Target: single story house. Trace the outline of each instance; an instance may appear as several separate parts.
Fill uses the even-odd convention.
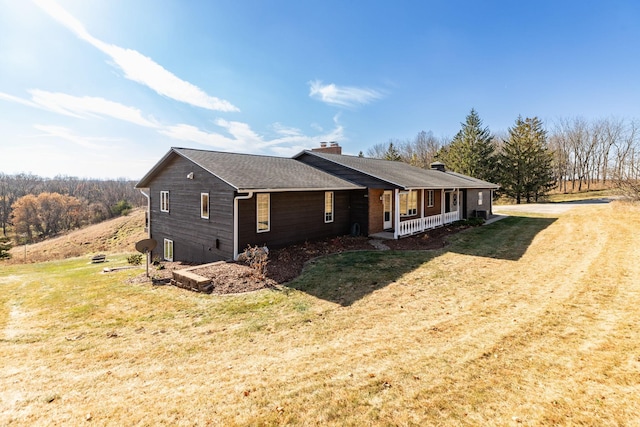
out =
[[[234,259],[248,246],[284,247],[291,244],[352,233],[370,235],[386,231],[393,238],[400,238],[475,215],[491,215],[492,192],[497,185],[447,171],[442,164],[434,164],[435,169],[427,170],[396,162],[342,155],[340,146],[334,142],[329,146],[323,143],[321,147],[302,152],[291,158],[231,153],[173,147],[136,185],[148,199],[147,222],[149,236],[160,243],[151,255],[165,260],[201,263]]]

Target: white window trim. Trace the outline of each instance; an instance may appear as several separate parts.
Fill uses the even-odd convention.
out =
[[[163,259],[170,262],[173,262],[174,256],[174,244],[173,240],[168,239],[164,239],[163,250]],[[168,252],[170,252],[170,256],[168,256]],[[166,249],[170,248],[170,250]]]
[[[329,192],[325,192],[325,196],[324,205],[325,209],[324,220],[325,223],[332,223],[334,220],[334,209],[335,205],[334,192],[332,191],[327,191]],[[330,211],[327,211],[327,199],[328,195],[331,199],[331,207]]]
[[[483,192],[481,191],[479,192],[478,193],[478,206],[482,206],[483,204]]]
[[[201,218],[204,219],[209,219],[210,213],[210,200],[209,193],[207,192],[202,192],[201,195]],[[206,197],[206,213],[204,207],[205,209],[204,199],[205,195]]]
[[[169,191],[160,191],[160,211],[163,212],[169,212]]]
[[[256,196],[256,232],[259,233],[270,232],[270,193],[258,193]],[[259,202],[260,196],[267,196],[267,229],[260,229],[260,215]]]
[[[434,207],[435,198],[434,195],[434,190],[428,190],[427,196],[428,202],[428,207]]]

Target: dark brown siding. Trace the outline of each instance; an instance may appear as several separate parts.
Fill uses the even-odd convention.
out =
[[[276,192],[270,193],[270,232],[256,233],[256,196],[246,200],[239,200],[239,234],[238,249],[241,253],[249,245],[266,245],[270,248],[278,248],[295,243],[348,234],[352,223],[352,214],[349,208],[352,191],[334,191],[334,221],[330,223],[324,223],[324,190],[314,192]]]
[[[198,263],[205,263],[220,260],[227,260],[233,258],[233,188],[193,163],[175,154],[166,166],[150,183],[150,227],[151,235],[159,244],[153,252],[154,257],[163,258],[163,242],[165,238],[174,241],[174,260]],[[210,205],[209,219],[201,219],[200,196],[201,192],[208,192]],[[169,213],[160,211],[160,191],[169,191]],[[188,179],[187,175],[193,171],[193,179]]]
[[[353,224],[357,224],[360,230],[360,234],[364,236],[368,235],[369,224],[367,212],[368,212],[368,208],[369,198],[367,190],[355,190],[350,192],[350,210],[351,214],[350,221],[350,227],[353,227]]]
[[[427,206],[428,202],[428,191],[430,190],[425,190],[424,201],[424,217],[435,215],[440,215],[442,207],[441,206],[442,194],[442,190],[434,190],[434,204],[431,208]]]
[[[482,210],[487,211],[488,215],[492,213],[492,190],[488,189],[466,189],[466,211],[467,217],[472,217],[475,210]],[[483,204],[478,206],[478,196],[481,191],[483,194]]]

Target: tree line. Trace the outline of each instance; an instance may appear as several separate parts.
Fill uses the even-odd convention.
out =
[[[122,179],[110,180],[82,179],[66,176],[60,176],[50,179],[23,173],[11,175],[0,172],[0,226],[5,237],[10,229],[17,235],[26,237],[29,241],[41,237],[46,237],[87,224],[100,222],[125,213],[132,208],[145,205],[147,199],[134,187],[136,182]]]
[[[497,138],[485,125],[473,108],[453,138],[436,138],[432,132],[419,132],[415,138],[404,141],[394,140],[374,145],[367,152],[368,157],[402,161],[423,168],[429,168],[434,161],[441,161],[450,170],[500,184],[499,194],[514,199],[516,203],[537,201],[553,189],[563,192],[589,190],[595,185],[606,188],[615,187],[634,198],[640,198],[640,135],[638,122],[633,120],[615,119],[603,119],[589,122],[582,118],[558,119],[548,130],[538,117],[526,118],[518,117],[508,131]]]

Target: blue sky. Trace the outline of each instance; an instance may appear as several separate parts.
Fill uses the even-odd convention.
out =
[[[161,0],[0,0],[0,173],[29,172],[47,177],[62,176],[139,179],[173,146],[285,156],[316,146],[322,141],[338,141],[348,155],[392,139],[409,139],[424,129],[440,137],[453,136],[473,107],[492,132],[504,132],[519,116],[540,116],[550,127],[557,118],[581,116],[589,120],[612,117],[634,119],[640,116],[640,1],[439,1]]]

